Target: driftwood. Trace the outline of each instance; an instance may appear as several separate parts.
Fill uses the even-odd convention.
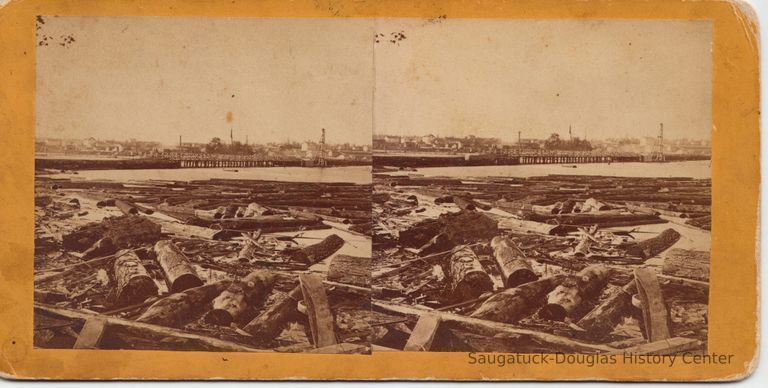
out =
[[[203,315],[208,310],[211,308],[211,301],[229,287],[232,281],[226,280],[207,284],[202,286],[189,289],[162,299],[150,306],[136,321],[171,327],[175,327],[179,328]]]
[[[454,301],[461,301],[476,298],[481,294],[492,290],[493,283],[490,277],[484,269],[473,250],[466,246],[459,246],[453,250],[447,264],[448,271],[446,271],[449,281],[449,288],[450,299]]]
[[[674,245],[680,239],[680,234],[672,228],[665,230],[655,237],[631,244],[627,246],[627,254],[644,258],[650,258],[655,256]]]
[[[509,288],[516,287],[522,284],[536,280],[539,277],[534,273],[530,264],[521,250],[511,241],[507,238],[497,236],[492,239],[490,244],[494,251],[495,260],[500,270],[505,287]]]
[[[266,298],[274,285],[275,279],[274,275],[267,271],[263,270],[259,270],[251,273],[240,280],[232,282],[229,287],[213,300],[213,309],[206,315],[206,321],[210,323],[227,326],[245,313],[247,309],[260,305]]]
[[[282,293],[272,305],[247,324],[243,329],[252,335],[259,341],[265,343],[270,341],[277,337],[284,328],[288,321],[290,316],[297,312],[297,303],[302,295],[300,286],[297,286],[288,293]]]
[[[122,254],[115,260],[114,267],[114,274],[116,282],[116,305],[126,305],[141,302],[152,296],[157,296],[158,289],[155,283],[152,279],[136,254],[132,250]]]
[[[169,240],[163,240],[156,243],[154,247],[158,262],[164,273],[168,288],[171,293],[177,293],[192,288],[201,286],[203,283],[193,266],[189,262],[185,255]]]
[[[315,274],[301,274],[299,277],[301,289],[303,296],[312,335],[312,342],[316,348],[320,348],[337,344],[334,328],[334,319],[331,312],[324,286],[320,277]]]
[[[570,231],[576,230],[574,228],[561,225],[556,225],[533,221],[510,218],[505,218],[499,221],[498,226],[500,229],[509,230],[520,233],[535,233],[545,235],[564,235]]]
[[[508,323],[514,323],[536,311],[545,301],[545,296],[566,279],[568,276],[560,274],[531,282],[512,288],[507,289],[500,293],[494,295],[489,298],[474,311],[470,316],[476,318]]]
[[[709,281],[710,252],[706,251],[697,251],[674,248],[666,254],[662,268],[662,274],[670,276],[679,277],[703,281]]]
[[[331,234],[320,242],[316,244],[310,245],[290,253],[291,259],[311,265],[323,260],[337,251],[343,246],[345,242],[342,238],[335,234]]]
[[[339,254],[333,258],[328,269],[327,278],[330,281],[366,287],[370,287],[371,283],[371,258],[365,257],[361,257]]]
[[[610,270],[606,267],[602,265],[592,265],[585,268],[575,275],[569,277],[549,294],[547,304],[539,312],[539,316],[543,318],[558,321],[562,321],[568,316],[587,299],[597,296],[607,283]]]

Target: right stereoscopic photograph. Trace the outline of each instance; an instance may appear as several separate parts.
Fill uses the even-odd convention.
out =
[[[705,21],[454,20],[438,17],[430,20],[402,19],[376,20],[373,150],[373,228],[372,309],[373,351],[493,352],[528,353],[673,354],[707,352],[711,206],[711,61],[712,23]]]

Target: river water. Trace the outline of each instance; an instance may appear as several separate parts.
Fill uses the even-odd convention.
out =
[[[479,166],[441,167],[419,168],[415,174],[430,177],[453,177],[457,178],[494,176],[517,177],[543,176],[552,174],[618,176],[627,177],[686,177],[702,179],[711,177],[710,161],[686,161],[684,162],[654,163],[608,163],[579,164],[574,168],[558,164],[519,165],[507,166]],[[413,172],[399,172],[392,175],[414,174]]]
[[[196,168],[162,169],[114,170],[82,170],[75,173],[64,173],[52,175],[54,177],[95,180],[132,181],[153,180],[173,180],[184,181],[212,179],[210,178],[265,180],[292,182],[309,182],[330,183],[343,182],[361,184],[371,184],[371,166],[349,166],[347,167],[331,167],[321,168],[299,167],[261,167],[239,168]],[[38,174],[42,176],[46,174]]]

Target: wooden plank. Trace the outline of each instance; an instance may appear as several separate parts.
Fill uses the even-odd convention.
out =
[[[316,348],[320,348],[337,344],[334,329],[334,319],[331,312],[323,282],[320,276],[316,274],[301,274],[299,277],[301,289],[306,307],[313,339],[313,343]]]
[[[509,324],[468,317],[446,312],[440,312],[408,306],[394,304],[374,299],[371,304],[377,309],[390,313],[420,316],[429,313],[439,314],[442,324],[450,324],[456,327],[490,336],[509,337],[528,337],[553,349],[578,353],[599,353],[616,351],[616,349],[605,345],[580,342],[565,337],[523,328]]]
[[[75,349],[98,349],[102,338],[106,328],[107,319],[98,316],[87,319],[77,338],[77,339],[73,347]]]
[[[208,337],[171,328],[113,317],[105,318],[110,334],[145,338],[157,344],[157,349],[170,350],[189,350],[235,352],[272,352],[272,350],[255,348],[216,338]],[[49,316],[86,321],[99,315],[34,303],[35,314],[44,314]]]
[[[354,354],[369,353],[370,351],[368,346],[356,344],[348,343],[340,343],[319,348],[312,349],[305,352],[306,353],[331,354]]]
[[[666,256],[662,268],[662,273],[666,275],[702,281],[709,281],[710,252],[704,251],[687,250],[678,248],[674,248],[669,251]]]
[[[700,340],[681,337],[674,337],[668,339],[642,344],[636,346],[615,351],[609,354],[623,355],[621,354],[646,355],[674,355],[684,352],[696,350],[701,348],[703,344]]]
[[[668,320],[668,313],[663,298],[658,280],[654,271],[649,268],[639,268],[634,271],[635,281],[638,291],[638,295],[640,299],[644,322],[646,337],[650,342],[654,342],[670,338],[670,334]]]
[[[441,320],[440,315],[432,313],[427,313],[420,316],[415,327],[404,348],[405,351],[429,351],[438,329]]]

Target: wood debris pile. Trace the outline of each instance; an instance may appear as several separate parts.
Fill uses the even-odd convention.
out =
[[[636,178],[554,175],[525,178],[481,178],[461,179],[377,174],[374,181],[373,280],[374,350],[463,351],[524,353],[533,352],[597,353],[628,352],[666,354],[706,351],[709,257],[710,181],[684,178]]]
[[[370,185],[274,182],[270,181],[215,179],[200,181],[145,181],[129,183],[41,178],[36,179],[35,216],[35,346],[47,348],[75,348],[350,353],[370,353],[370,257],[365,253],[355,256],[354,244],[371,244],[357,230],[370,228]]]

